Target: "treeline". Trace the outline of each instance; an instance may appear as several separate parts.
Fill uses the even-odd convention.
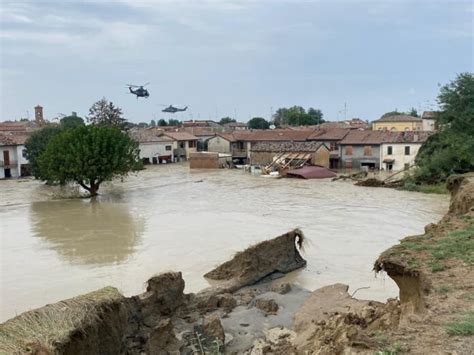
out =
[[[474,171],[474,73],[462,73],[457,76],[455,80],[442,87],[438,96],[438,102],[441,109],[436,118],[439,129],[437,133],[431,136],[421,148],[415,160],[416,166],[411,176],[407,178],[406,184],[435,184],[445,181],[451,174],[459,174]]]

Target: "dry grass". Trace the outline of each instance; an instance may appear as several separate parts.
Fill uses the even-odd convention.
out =
[[[53,304],[34,310],[23,313],[16,317],[0,325],[0,354],[15,354],[28,352],[32,344],[36,344],[48,349],[53,349],[56,342],[61,342],[67,339],[71,331],[81,330],[86,326],[97,321],[100,316],[99,308],[112,302],[119,300],[123,297],[118,290],[112,287],[105,287],[105,288],[80,296]]]

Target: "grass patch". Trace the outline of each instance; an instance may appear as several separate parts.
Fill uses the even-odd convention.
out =
[[[417,261],[418,260],[416,260],[412,258],[412,259],[409,260],[407,264],[410,269],[417,269],[419,265]]]
[[[445,329],[448,335],[453,336],[467,336],[474,335],[474,311],[470,311],[461,318],[445,325]]]
[[[22,354],[26,352],[30,344],[40,344],[44,346],[48,349],[53,349],[55,342],[64,340],[68,338],[71,331],[84,329],[85,326],[99,321],[101,315],[98,311],[102,305],[107,305],[111,302],[124,298],[115,288],[107,287],[102,289],[80,296],[53,304],[47,305],[41,308],[23,313],[16,317],[0,325],[0,349],[6,353],[11,354]]]
[[[389,344],[390,340],[388,336],[384,333],[378,330],[372,334],[371,335],[372,338],[378,343],[380,347],[385,346],[388,344]]]
[[[444,271],[446,268],[445,264],[439,261],[430,261],[428,264],[428,265],[433,273],[437,272]]]
[[[405,181],[404,185],[399,188],[401,190],[412,191],[426,193],[443,194],[447,194],[448,192],[446,185],[444,182],[436,184],[430,185],[426,184],[422,184],[420,185],[408,180],[406,181]]]
[[[438,289],[437,287],[437,292],[444,294],[447,294],[448,293],[453,289],[452,286],[446,285],[441,285]]]
[[[469,293],[465,293],[463,296],[463,298],[467,300],[474,301],[474,292],[467,292]]]
[[[402,345],[398,342],[395,342],[395,343],[384,349],[375,353],[377,355],[397,355],[403,353],[405,350]]]
[[[436,260],[443,260],[449,258],[456,258],[462,260],[470,265],[474,265],[474,224],[470,224],[465,229],[449,233],[446,237],[441,239],[435,244],[429,248],[432,255]]]

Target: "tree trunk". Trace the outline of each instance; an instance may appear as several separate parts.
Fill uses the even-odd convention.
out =
[[[99,187],[99,183],[94,181],[92,182],[91,183],[90,190],[89,190],[91,198],[92,197],[97,196],[98,194]]]
[[[91,180],[90,182],[90,186],[88,186],[82,181],[78,181],[78,184],[82,187],[89,192],[91,198],[92,197],[97,196],[100,184],[100,182],[98,181]]]

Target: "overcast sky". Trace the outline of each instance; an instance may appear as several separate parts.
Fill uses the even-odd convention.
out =
[[[129,120],[136,122],[171,116],[161,113],[161,104],[190,105],[187,112],[173,116],[180,119],[213,119],[230,116],[244,122],[255,115],[269,118],[272,109],[293,105],[320,108],[327,120],[344,119],[344,103],[348,103],[346,116],[374,120],[387,111],[435,107],[439,83],[446,84],[460,72],[473,71],[473,6],[471,1],[402,1],[363,0],[277,1],[273,0],[247,1],[136,1],[132,0],[112,1],[43,1],[1,0],[1,121],[33,115],[33,107],[38,104],[44,106],[46,119],[75,111],[85,116],[90,106],[103,96],[121,107]],[[126,83],[141,84],[149,81],[150,97],[147,101],[127,94]]]

